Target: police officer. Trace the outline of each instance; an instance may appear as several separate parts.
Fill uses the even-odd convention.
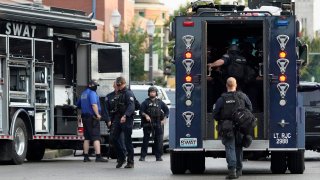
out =
[[[236,79],[232,77],[228,77],[226,85],[227,91],[228,92],[223,94],[217,101],[213,109],[213,117],[219,121],[219,125],[223,124],[223,121],[232,120],[232,116],[234,109],[238,106],[245,107],[252,111],[252,106],[250,101],[248,97],[244,93],[236,91],[237,85]],[[228,166],[228,175],[225,179],[235,179],[242,175],[242,164],[243,156],[242,141],[243,135],[236,129],[231,127],[232,134],[226,135],[222,135],[222,142],[225,146],[226,158]]]
[[[168,117],[169,111],[169,110],[166,104],[161,100],[157,98],[157,95],[158,91],[156,87],[152,86],[148,89],[148,94],[149,98],[142,102],[140,110],[140,114],[141,116],[144,136],[143,137],[143,142],[141,150],[141,156],[139,160],[140,161],[145,161],[145,157],[147,154],[148,147],[150,135],[150,133],[152,133],[154,140],[154,147],[156,159],[156,161],[162,161],[162,157],[161,159],[162,154],[163,136],[163,126],[165,122],[165,117]]]
[[[91,161],[88,154],[90,141],[93,141],[93,143],[96,155],[96,162],[108,162],[108,160],[104,159],[101,157],[100,146],[100,130],[101,110],[99,98],[99,97],[96,92],[97,88],[99,85],[96,80],[91,80],[88,84],[88,86],[83,92],[80,99],[78,100],[77,105],[78,109],[82,109],[79,111],[78,118],[79,121],[83,120],[84,128],[84,135],[85,139],[83,144],[84,158],[84,162],[88,162]]]
[[[246,70],[247,61],[245,57],[241,55],[240,49],[239,49],[238,45],[234,44],[231,44],[226,54],[224,54],[221,58],[217,60],[212,63],[208,63],[208,66],[211,68],[217,68],[222,66],[226,67],[227,71],[227,76],[236,78],[237,81],[239,85],[238,87],[239,89],[243,89],[245,85],[244,82],[245,81],[244,79],[246,76]]]
[[[110,130],[109,141],[109,146],[108,155],[110,155],[110,148],[114,146],[113,141],[114,130],[114,126],[112,126],[113,122],[114,122],[114,118],[116,110],[115,106],[116,100],[116,99],[118,96],[118,88],[116,85],[116,81],[114,81],[113,85],[114,91],[108,94],[107,95],[105,99],[106,119],[107,126],[108,126]],[[123,132],[119,135],[122,136],[118,139],[122,149],[126,154],[126,150],[124,142],[124,134]]]
[[[133,117],[135,109],[134,99],[134,95],[131,90],[126,88],[126,80],[122,77],[118,77],[116,80],[116,84],[118,89],[118,93],[115,104],[115,112],[113,125],[114,127],[114,135],[113,139],[117,150],[118,162],[115,168],[120,168],[126,162],[125,158],[126,156],[121,147],[119,138],[121,138],[121,132],[125,133],[124,134],[124,139],[127,152],[127,164],[124,168],[134,168],[134,151],[131,138],[133,125]]]

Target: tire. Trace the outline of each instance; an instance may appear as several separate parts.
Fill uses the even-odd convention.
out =
[[[188,156],[188,168],[192,174],[200,174],[204,173],[205,169],[205,156],[204,152],[199,152],[201,153],[190,153]]]
[[[270,168],[272,173],[275,174],[285,174],[285,173],[287,169],[287,159],[286,152],[271,152],[271,168]]]
[[[33,162],[41,161],[43,159],[45,151],[45,146],[41,143],[37,141],[29,141],[28,146],[28,148],[26,158],[28,161]]]
[[[18,117],[16,120],[14,127],[14,132],[13,136],[14,140],[10,143],[12,143],[11,150],[11,157],[12,159],[10,161],[11,163],[16,165],[21,164],[23,163],[26,157],[28,144],[28,136],[26,127],[24,121],[20,118]]]
[[[187,168],[186,162],[186,158],[185,154],[181,152],[177,152],[171,151],[170,156],[170,162],[171,170],[173,174],[184,174],[186,172]]]
[[[290,170],[291,174],[303,174],[303,173],[305,169],[304,154],[304,150],[299,150],[295,152],[289,152],[288,157],[288,169]]]

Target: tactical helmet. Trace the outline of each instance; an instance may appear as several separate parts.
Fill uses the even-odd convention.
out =
[[[150,92],[153,91],[157,92],[156,93],[156,96],[158,96],[158,89],[156,87],[152,86],[150,88],[149,86],[148,92],[148,96],[150,96]]]
[[[238,45],[234,44],[232,44],[231,46],[230,44],[228,51],[235,51],[239,52],[240,51]]]

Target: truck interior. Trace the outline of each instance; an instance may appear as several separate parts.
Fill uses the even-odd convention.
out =
[[[263,21],[237,21],[229,23],[218,21],[207,21],[207,64],[215,61],[221,58],[225,53],[226,55],[228,49],[231,44],[237,44],[241,52],[241,55],[245,57],[249,66],[255,70],[255,76],[243,84],[238,86],[238,90],[240,90],[247,94],[251,101],[253,106],[253,111],[258,119],[258,122],[263,122],[263,114],[264,110],[263,103],[264,99],[263,76],[263,28]],[[226,80],[228,77],[227,71],[225,66],[214,69],[207,69],[207,109],[207,119],[210,119],[213,106],[222,93],[226,92]],[[207,133],[207,138],[212,139],[214,133]],[[258,132],[257,137],[266,137],[262,132]],[[258,127],[263,126],[263,123],[259,123]]]

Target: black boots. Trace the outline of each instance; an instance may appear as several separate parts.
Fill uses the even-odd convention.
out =
[[[84,154],[84,158],[83,162],[90,162],[91,161],[88,154]]]
[[[101,154],[96,154],[96,158],[95,162],[109,162],[107,161],[109,160],[102,158]]]
[[[121,168],[122,166],[126,161],[125,160],[121,160],[119,159],[117,164],[116,167],[117,168]]]
[[[236,173],[236,170],[234,169],[232,170],[228,170],[228,176],[227,174],[226,179],[237,179],[238,177]]]
[[[134,164],[133,163],[129,163],[129,161],[126,166],[123,168],[134,168]]]

